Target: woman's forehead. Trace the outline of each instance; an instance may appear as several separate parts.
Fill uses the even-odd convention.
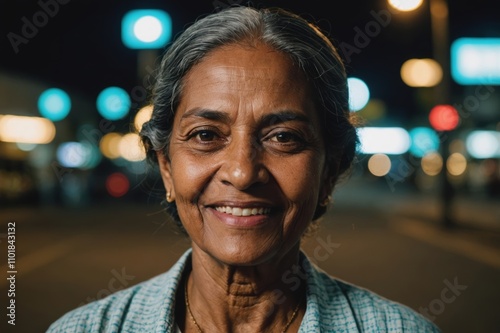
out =
[[[298,107],[304,107],[304,102],[312,100],[310,93],[311,91],[306,78],[302,71],[295,66],[288,56],[276,51],[262,44],[255,47],[244,47],[237,45],[221,47],[213,51],[190,70],[184,81],[181,104],[202,103],[224,103],[232,100],[236,103],[260,103],[294,104]],[[204,107],[204,105],[192,105],[192,107]]]
[[[265,44],[259,44],[255,46],[243,46],[239,44],[235,44],[217,48],[211,52],[189,71],[186,77],[186,83],[190,85],[192,80],[206,79],[210,82],[226,82],[230,84],[237,82],[241,85],[245,83],[251,85],[257,81],[282,86],[305,86],[307,81],[303,72],[297,67],[293,63],[290,58],[286,55],[273,49]]]

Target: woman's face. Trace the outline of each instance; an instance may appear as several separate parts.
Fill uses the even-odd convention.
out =
[[[183,91],[174,121],[168,159],[160,156],[160,166],[165,186],[175,200],[180,218],[195,246],[225,264],[240,265],[254,265],[283,256],[293,248],[297,249],[302,235],[312,218],[319,199],[325,198],[331,189],[326,178],[325,155],[320,123],[310,88],[304,76],[287,57],[264,45],[254,47],[235,45],[217,48],[191,69],[185,78]]]

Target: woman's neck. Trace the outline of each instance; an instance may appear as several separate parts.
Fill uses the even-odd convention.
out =
[[[196,325],[200,326],[203,332],[282,332],[286,326],[290,325],[288,332],[298,331],[305,308],[305,279],[299,284],[287,284],[287,276],[299,266],[299,250],[298,246],[279,259],[253,266],[235,266],[225,265],[193,245],[192,260],[192,270],[187,281],[187,292],[192,318],[186,310],[185,322],[186,328],[194,328],[193,332],[198,332]],[[295,311],[293,322],[289,323]]]

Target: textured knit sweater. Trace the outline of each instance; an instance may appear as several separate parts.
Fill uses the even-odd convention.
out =
[[[426,333],[441,332],[438,328],[424,317],[408,307],[381,297],[373,292],[331,277],[311,262],[303,252],[301,252],[301,267],[284,273],[283,281],[293,288],[302,281],[298,276],[306,275],[306,311],[300,326],[299,333],[328,332],[418,332]],[[175,321],[175,301],[176,291],[182,287],[182,278],[184,270],[190,266],[191,249],[184,253],[176,264],[168,271],[151,279],[110,295],[100,300],[90,303],[66,313],[49,327],[46,333],[92,333],[111,332],[134,333],[138,332],[153,333],[175,333],[178,328]]]

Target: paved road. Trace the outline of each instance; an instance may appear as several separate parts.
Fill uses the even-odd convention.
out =
[[[304,249],[317,264],[332,275],[370,289],[386,297],[398,301],[426,314],[446,332],[500,332],[500,234],[493,230],[486,231],[482,228],[464,228],[453,231],[442,230],[433,220],[425,217],[436,213],[432,207],[422,205],[419,210],[412,209],[416,204],[415,198],[402,193],[359,192],[340,189],[335,198],[336,202],[316,233],[304,242]],[[16,326],[7,325],[8,285],[6,277],[0,280],[1,332],[44,332],[50,323],[70,309],[149,278],[168,269],[189,246],[188,240],[165,222],[165,216],[156,204],[124,204],[119,201],[92,207],[58,209],[54,208],[11,208],[0,211],[0,227],[1,275],[6,276],[7,238],[7,221],[16,221]],[[484,216],[494,216],[498,211],[491,211]]]

